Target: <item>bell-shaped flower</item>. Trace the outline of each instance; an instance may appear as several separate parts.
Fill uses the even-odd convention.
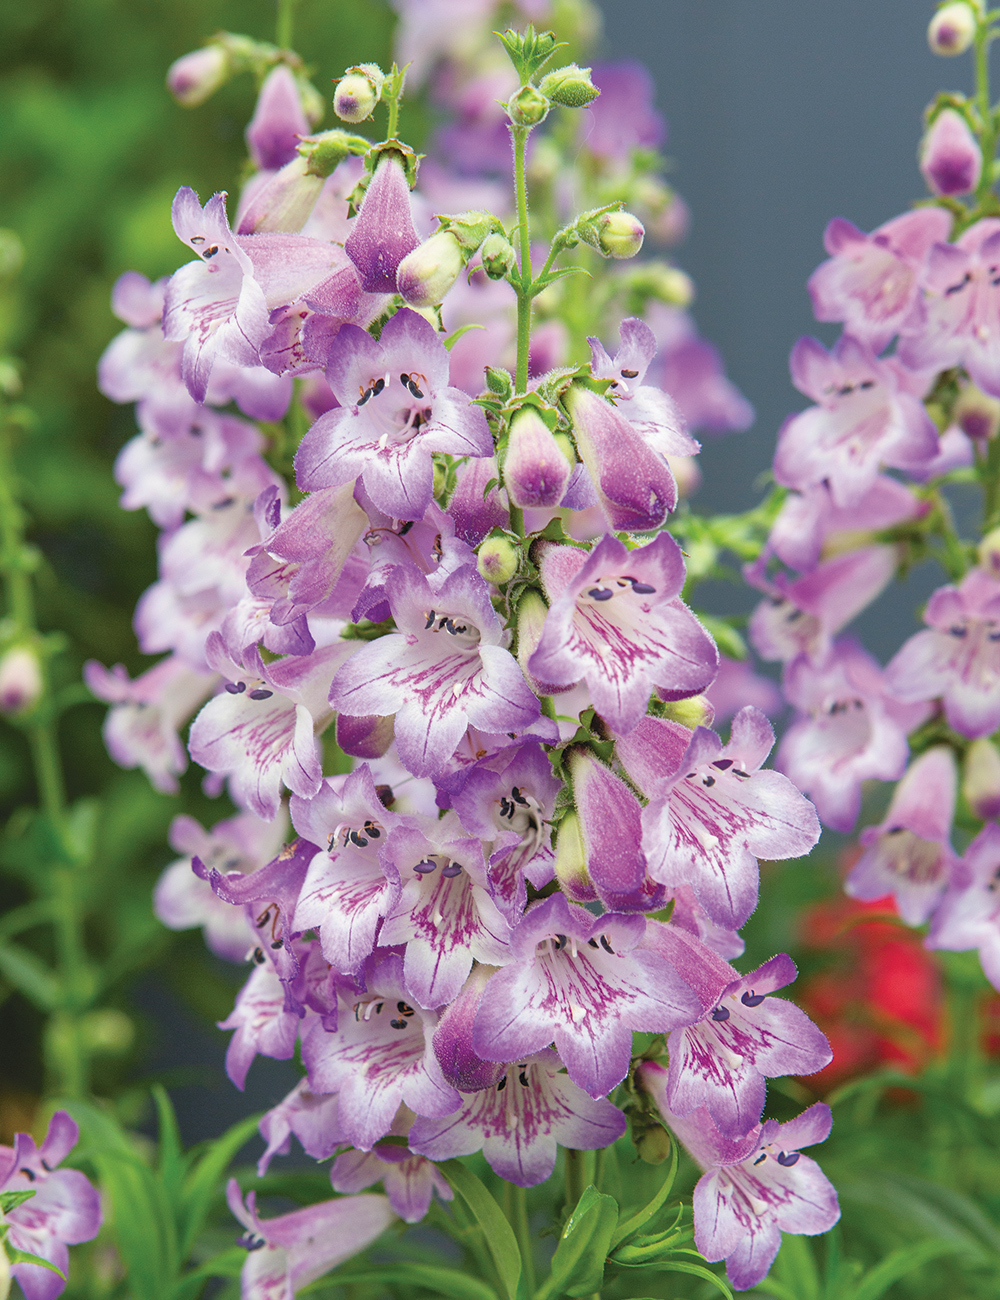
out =
[[[645,714],[650,695],[655,688],[663,699],[680,699],[700,693],[714,678],[719,657],[711,637],[679,598],[685,572],[680,548],[668,534],[662,532],[651,543],[630,551],[615,537],[605,536],[589,554],[575,547],[553,547],[545,553],[541,573],[550,605],[539,645],[529,661],[530,672],[539,680],[563,687],[586,681],[595,708],[617,733],[627,733]]]
[[[241,1300],[293,1300],[294,1294],[373,1243],[396,1218],[387,1197],[371,1194],[327,1200],[263,1221],[256,1212],[255,1192],[248,1193],[245,1207],[237,1180],[231,1179],[227,1186],[227,1202],[232,1213],[247,1230],[241,1241],[248,1253],[241,1274]]]
[[[416,776],[433,776],[445,769],[469,725],[487,732],[521,732],[539,718],[539,705],[512,656],[503,647],[504,631],[491,604],[487,585],[472,565],[466,565],[435,584],[414,568],[393,567],[386,581],[386,591],[398,631],[362,645],[334,677],[329,700],[338,711],[357,717],[395,713],[395,739],[400,761]]]
[[[231,1081],[242,1091],[249,1068],[257,1054],[280,1060],[291,1059],[300,1027],[300,1014],[298,1010],[288,1008],[285,988],[273,964],[258,950],[263,960],[255,966],[247,982],[238,994],[233,1011],[218,1027],[224,1030],[235,1030],[226,1052],[226,1071]]]
[[[867,902],[893,894],[901,918],[910,925],[920,925],[929,919],[949,881],[957,858],[950,843],[957,788],[957,773],[952,749],[938,745],[914,760],[897,786],[882,823],[864,828],[859,839],[865,851],[853,866],[845,883],[846,893]]]
[[[835,505],[842,507],[856,506],[875,483],[882,465],[907,470],[931,460],[939,450],[938,432],[920,400],[928,388],[928,376],[912,374],[892,358],[880,361],[867,345],[845,333],[829,354],[815,338],[800,338],[791,352],[791,371],[794,384],[818,405],[788,419],[780,432],[773,465],[778,483],[801,490],[827,482]]]
[[[306,1154],[317,1160],[326,1160],[340,1147],[347,1143],[340,1129],[338,1118],[339,1100],[337,1094],[315,1094],[309,1088],[307,1079],[303,1078],[285,1098],[262,1116],[258,1129],[267,1145],[257,1164],[258,1177],[265,1176],[274,1155],[285,1155],[290,1152],[292,1134],[297,1138]]]
[[[452,1201],[454,1194],[449,1184],[431,1161],[408,1148],[390,1143],[379,1143],[369,1152],[354,1151],[344,1152],[335,1159],[330,1171],[331,1184],[335,1190],[343,1194],[356,1194],[381,1181],[392,1209],[406,1223],[416,1223],[426,1216],[434,1192],[442,1201]]]
[[[430,324],[415,312],[403,308],[386,324],[378,341],[356,326],[343,326],[331,345],[325,374],[341,406],[322,415],[305,436],[295,457],[298,486],[308,491],[337,486],[361,477],[364,488],[378,509],[399,520],[421,519],[432,499],[434,451],[460,456],[484,457],[493,455],[493,441],[483,413],[462,391],[449,387],[448,353]]]
[[[396,280],[399,264],[420,242],[413,220],[409,187],[401,157],[391,152],[385,152],[381,156],[345,243],[345,250],[360,273],[362,287],[366,292],[392,294],[396,292]]]
[[[814,807],[784,775],[760,769],[774,743],[774,730],[762,712],[748,706],[734,716],[728,745],[705,726],[692,731],[668,720],[645,718],[631,734],[616,743],[618,758],[648,801],[642,812],[642,843],[651,877],[668,887],[688,884],[715,924],[739,929],[756,906],[759,880],[757,858],[780,860],[805,855],[819,840],[820,828]]]
[[[837,507],[825,482],[787,496],[771,529],[767,544],[782,562],[801,572],[811,571],[818,565],[822,553],[835,553],[842,548],[856,551],[862,538],[925,514],[929,506],[917,498],[912,490],[889,476],[879,475],[872,486],[854,506]]]
[[[668,1038],[669,1062],[665,1099],[671,1111],[683,1117],[704,1106],[721,1134],[728,1139],[741,1138],[759,1123],[765,1100],[765,1077],[813,1074],[828,1064],[833,1057],[825,1037],[802,1010],[788,1001],[767,996],[795,980],[797,971],[789,956],[780,954],[747,976],[736,975],[709,1013],[695,1025],[674,1030]]]
[[[650,447],[621,411],[593,390],[574,383],[563,398],[571,419],[576,444],[612,528],[616,530],[643,531],[659,528],[676,503],[677,493],[673,475],[664,457]]]
[[[893,219],[867,235],[844,218],[835,218],[827,227],[823,240],[830,257],[813,274],[808,284],[816,320],[843,322],[848,333],[869,345],[874,353],[881,352],[900,328],[918,298],[920,276],[932,246],[947,241],[954,218],[951,213],[940,207],[922,207]]]
[[[296,906],[294,922],[295,930],[315,929],[319,933],[325,958],[341,973],[356,974],[374,949],[379,924],[399,894],[400,882],[394,870],[387,873],[382,864],[388,833],[402,822],[400,817],[386,809],[379,797],[369,767],[365,764],[346,777],[327,778],[313,797],[292,796],[291,815],[297,832],[321,849],[312,860]]]
[[[937,242],[931,250],[922,279],[922,295],[903,324],[897,352],[902,363],[915,370],[936,371],[963,366],[974,383],[986,393],[1000,397],[1000,286],[997,279],[1000,268],[1000,222],[995,218],[983,218],[968,229],[953,243]]]
[[[593,1098],[604,1097],[628,1073],[633,1029],[659,1033],[697,1019],[702,1013],[698,997],[662,956],[639,947],[647,925],[644,916],[608,913],[596,918],[558,893],[530,907],[509,940],[514,961],[492,976],[483,994],[473,1032],[473,1048],[483,1059],[520,1062],[554,1042],[572,1080]]]
[[[208,832],[193,818],[186,815],[175,817],[170,825],[169,844],[182,856],[163,871],[153,892],[154,913],[163,924],[175,930],[202,926],[207,947],[218,956],[230,961],[242,961],[253,944],[251,931],[242,912],[216,895],[209,882],[192,872],[192,860],[196,855],[208,870],[251,874],[272,860],[280,849],[287,833],[287,819],[280,815],[271,823],[245,812],[217,823]]]
[[[901,703],[876,661],[853,639],[838,640],[826,661],[818,667],[802,656],[787,667],[783,692],[800,715],[782,738],[776,765],[813,801],[824,824],[846,833],[854,827],[860,808],[862,781],[872,779],[895,781],[902,775],[908,757],[907,735],[929,716],[927,705]]]
[[[304,111],[293,73],[287,64],[279,64],[268,73],[261,86],[254,112],[245,132],[247,146],[253,161],[259,170],[276,171],[294,158],[300,138],[309,133],[309,123]]]
[[[841,1216],[836,1191],[817,1164],[800,1149],[826,1140],[833,1123],[829,1106],[818,1102],[787,1123],[768,1122],[755,1126],[743,1137],[731,1140],[718,1130],[706,1108],[682,1118],[671,1111],[666,1099],[667,1071],[655,1062],[645,1062],[638,1071],[639,1084],[651,1094],[667,1124],[705,1173],[695,1188],[693,1198],[695,1245],[709,1262],[726,1260],[728,1282],[739,1291],[754,1287],[766,1277],[781,1244],[782,1233],[818,1235],[829,1230]]]
[[[481,840],[469,836],[453,811],[438,819],[423,818],[395,827],[389,835],[384,854],[385,865],[402,886],[388,910],[378,941],[384,946],[405,945],[403,972],[407,993],[423,1008],[440,1008],[457,996],[471,970],[473,959],[486,964],[501,964],[511,957],[507,945],[509,926],[491,898]]]
[[[437,1013],[411,1006],[404,983],[402,958],[394,954],[381,958],[367,977],[367,992],[343,1001],[336,1032],[326,1031],[319,1019],[313,1021],[302,1042],[302,1059],[308,1071],[309,1088],[316,1092],[339,1093],[339,1121],[346,1140],[365,1152],[389,1132],[401,1102],[416,1113],[432,1117],[452,1113],[460,1104],[460,1096],[446,1083],[430,1042],[437,1020]]]
[[[227,774],[235,800],[268,821],[277,814],[282,784],[305,799],[317,794],[323,777],[317,735],[333,718],[327,700],[331,677],[356,648],[351,642],[341,642],[316,650],[312,655],[287,658],[265,665],[255,647],[246,658],[247,668],[232,663],[218,633],[211,634],[206,649],[211,661],[226,678],[225,689],[206,704],[192,725],[189,744],[192,757],[208,771]]]
[[[132,681],[120,663],[110,670],[93,660],[84,665],[84,680],[94,695],[112,705],[106,717],[102,731],[104,742],[113,760],[124,768],[142,767],[155,788],[165,793],[177,793],[177,777],[187,768],[187,755],[177,731],[191,716],[219,680],[217,673],[192,669],[176,656],[169,656]]]
[[[556,507],[563,501],[573,468],[537,409],[526,404],[512,416],[503,468],[503,482],[512,505],[522,508]]]
[[[76,1170],[56,1168],[78,1142],[79,1127],[65,1110],[53,1113],[41,1148],[28,1133],[16,1133],[14,1147],[0,1145],[0,1193],[29,1193],[29,1197],[3,1215],[6,1243],[13,1248],[46,1259],[65,1275],[68,1268],[68,1246],[91,1240],[97,1235],[102,1219],[99,1193],[84,1174]],[[10,1274],[18,1283],[27,1300],[54,1300],[66,1287],[65,1277],[43,1266],[16,1262],[10,1266]]]
[[[534,1186],[551,1176],[559,1145],[579,1151],[607,1147],[625,1132],[625,1115],[605,1099],[593,1099],[564,1073],[558,1055],[547,1047],[508,1067],[496,1083],[473,1093],[463,1094],[461,1108],[452,1115],[434,1119],[418,1117],[409,1133],[410,1146],[436,1161],[468,1155],[481,1149],[492,1170],[502,1178],[520,1187]]]
[[[965,117],[952,108],[946,108],[934,118],[921,145],[920,154],[920,169],[930,189],[936,194],[949,196],[969,193],[977,188],[982,171],[983,163],[982,151],[973,134]]]
[[[991,822],[976,836],[953,871],[950,884],[934,914],[926,944],[927,948],[951,951],[978,950],[983,972],[994,988],[1000,990],[1000,838],[1000,826]]]
[[[886,683],[899,699],[912,702],[942,699],[947,724],[971,739],[991,735],[1000,725],[1000,580],[981,568],[970,569],[957,587],[949,585],[936,590],[929,600],[923,617],[929,628],[910,637],[886,667]]]
[[[962,781],[962,794],[974,815],[984,821],[996,819],[1000,814],[1000,753],[991,739],[979,738],[971,743],[966,753]]]

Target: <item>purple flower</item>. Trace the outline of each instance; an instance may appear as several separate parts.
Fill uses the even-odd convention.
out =
[[[724,747],[717,734],[702,726],[693,731],[668,721],[648,718],[616,745],[619,760],[649,800],[642,812],[642,843],[651,877],[668,887],[689,884],[715,924],[736,928],[742,925],[756,905],[759,879],[757,859],[781,860],[806,854],[819,839],[820,829],[814,808],[784,775],[760,769],[775,742],[773,728],[762,713],[748,706],[734,716],[729,743]]]
[[[668,1038],[669,1066],[666,1101],[673,1113],[683,1116],[705,1106],[721,1134],[729,1140],[742,1137],[758,1124],[765,1101],[765,1077],[813,1074],[833,1059],[826,1038],[804,1013],[791,1002],[766,996],[794,981],[797,971],[790,958],[782,953],[745,977],[736,976],[712,1009],[698,1024],[673,1031]]]
[[[339,1121],[347,1141],[359,1149],[368,1150],[389,1132],[401,1102],[416,1113],[432,1117],[452,1113],[460,1104],[459,1094],[446,1084],[432,1047],[431,1036],[437,1022],[437,1013],[410,1006],[404,982],[402,958],[394,954],[381,958],[367,980],[367,991],[341,1006],[337,1031],[327,1032],[317,1018],[304,1036],[301,1050],[312,1091],[339,1094]]]
[[[873,352],[881,352],[899,330],[919,295],[918,280],[932,245],[946,241],[953,222],[952,215],[940,207],[927,207],[903,214],[867,235],[843,218],[835,218],[827,227],[823,240],[830,259],[819,266],[808,282],[816,320],[844,322],[848,332],[869,345]]]
[[[626,1129],[625,1116],[607,1100],[594,1100],[561,1071],[562,1063],[554,1051],[545,1048],[506,1068],[496,1083],[463,1097],[463,1106],[454,1114],[437,1119],[417,1118],[410,1132],[410,1146],[435,1160],[465,1156],[481,1149],[494,1172],[519,1187],[534,1186],[551,1176],[559,1145],[580,1151],[610,1146]]]
[[[378,509],[397,519],[421,519],[432,500],[433,473],[432,452],[443,452],[458,456],[492,456],[494,444],[481,408],[471,406],[467,395],[448,385],[448,353],[429,323],[410,309],[402,309],[385,326],[378,342],[357,326],[343,326],[331,345],[325,373],[341,406],[322,415],[305,435],[295,459],[298,485],[308,491],[340,485],[361,476],[365,489]]]
[[[256,1165],[258,1177],[263,1177],[267,1172],[274,1155],[289,1154],[292,1134],[297,1137],[306,1154],[318,1160],[326,1160],[346,1141],[340,1129],[338,1118],[339,1099],[336,1094],[317,1094],[310,1091],[307,1079],[303,1078],[285,1098],[262,1117],[258,1128],[268,1146]]]
[[[848,875],[844,888],[850,896],[870,901],[892,893],[901,916],[909,925],[920,925],[929,919],[949,881],[957,857],[949,843],[956,799],[957,775],[953,753],[949,748],[941,746],[930,749],[913,762],[897,786],[882,824],[864,828],[859,839],[865,850]]]
[[[618,62],[599,64],[592,69],[592,80],[602,93],[583,114],[582,138],[588,150],[613,167],[624,168],[633,149],[656,149],[666,138],[666,124],[662,116],[652,107],[655,92],[654,83],[646,67],[638,61],[627,60]]]
[[[551,603],[540,642],[528,664],[536,678],[560,687],[587,681],[595,709],[621,734],[631,730],[645,713],[651,692],[656,687],[662,698],[679,699],[699,693],[713,680],[719,659],[713,640],[679,598],[685,571],[680,549],[669,535],[661,532],[651,543],[630,551],[613,536],[605,536],[589,554],[574,547],[553,547],[546,552],[542,566],[543,581]]]
[[[206,647],[212,661],[227,678],[225,689],[206,704],[192,725],[189,744],[192,757],[209,771],[228,774],[235,800],[266,820],[272,820],[277,812],[282,784],[307,799],[319,791],[322,775],[317,735],[333,718],[327,700],[329,684],[337,668],[356,648],[349,642],[338,642],[306,656],[290,658],[265,665],[255,647],[247,656],[245,669],[228,659],[220,634],[213,632]]]
[[[287,834],[287,820],[280,816],[269,824],[250,813],[242,813],[219,822],[208,832],[194,819],[186,815],[176,816],[170,826],[169,843],[174,850],[185,855],[166,868],[159,878],[153,894],[154,912],[164,925],[176,930],[202,926],[207,947],[218,956],[231,961],[242,961],[252,943],[252,933],[242,912],[216,895],[207,879],[194,875],[191,861],[196,855],[209,871],[253,873],[275,857]]]
[[[113,705],[106,717],[102,732],[105,745],[114,761],[124,768],[142,767],[155,788],[165,793],[175,793],[178,787],[176,777],[186,769],[187,757],[177,732],[212,690],[219,677],[214,673],[196,671],[172,655],[161,661],[132,681],[121,664],[109,670],[95,661],[88,661],[84,667],[84,680],[95,696]]]
[[[777,765],[803,792],[810,795],[823,822],[837,831],[851,831],[860,812],[861,782],[873,778],[892,781],[902,776],[908,753],[906,736],[928,716],[928,707],[903,703],[891,690],[878,664],[856,641],[845,638],[836,643],[828,659],[818,667],[803,656],[793,661],[786,670],[783,691],[800,715],[786,733],[778,750]]]
[[[392,294],[396,293],[396,277],[399,264],[420,242],[413,221],[409,188],[401,158],[388,150],[381,156],[344,246],[346,252],[360,273],[362,287],[365,292]]]
[[[773,525],[767,544],[784,564],[800,571],[810,571],[816,568],[825,547],[837,548],[850,542],[850,549],[857,550],[857,534],[869,534],[886,529],[927,512],[928,504],[919,501],[911,489],[885,475],[880,475],[855,505],[844,507],[836,506],[826,481],[799,493],[793,492],[787,496]]]
[[[920,151],[920,169],[930,189],[937,195],[956,195],[970,193],[978,186],[983,164],[982,152],[965,117],[952,108],[946,108],[935,117],[922,143]]]
[[[994,987],[1000,989],[1000,894],[997,887],[1000,876],[1000,827],[995,823],[988,823],[972,842],[953,871],[951,882],[933,917],[926,944],[927,948],[954,951],[978,950],[983,972]]]
[[[378,1181],[382,1182],[392,1209],[407,1223],[416,1223],[426,1216],[434,1191],[443,1201],[452,1201],[454,1194],[450,1186],[431,1161],[407,1148],[387,1143],[376,1144],[371,1152],[348,1151],[338,1156],[331,1167],[330,1175],[333,1188],[340,1193],[353,1194],[363,1191]]]
[[[628,1072],[631,1050],[631,1029],[660,1032],[694,1020],[702,1013],[696,995],[660,955],[639,947],[647,924],[643,916],[607,913],[596,919],[582,907],[569,904],[561,893],[531,906],[509,939],[515,961],[495,974],[487,984],[474,1025],[473,1048],[481,1058],[520,1062],[554,1042],[572,1080],[593,1098],[604,1097]]]
[[[0,1193],[27,1192],[34,1195],[6,1213],[3,1221],[7,1227],[6,1240],[11,1247],[45,1258],[65,1274],[68,1267],[68,1245],[91,1240],[97,1235],[102,1219],[99,1194],[81,1171],[56,1168],[76,1144],[79,1136],[78,1126],[66,1111],[59,1110],[52,1116],[43,1145],[39,1149],[30,1134],[16,1133],[14,1148],[0,1145]],[[57,1273],[37,1265],[14,1263],[10,1271],[28,1300],[55,1300],[67,1284]]]
[[[493,456],[471,459],[460,469],[457,485],[449,503],[449,513],[454,521],[456,535],[473,547],[478,546],[494,527],[509,528],[509,513],[504,500],[494,487],[486,494],[485,489],[488,483],[499,478],[497,463]]]
[[[775,683],[755,672],[749,660],[739,661],[720,656],[718,674],[705,693],[714,711],[714,722],[718,724],[728,721],[743,707],[750,705],[758,709],[768,717],[776,717],[782,710],[785,704]]]
[[[227,1200],[230,1210],[247,1231],[241,1242],[249,1252],[241,1274],[241,1300],[292,1300],[295,1293],[373,1243],[395,1219],[389,1200],[381,1195],[368,1194],[325,1201],[271,1219],[261,1220],[256,1213],[255,1193],[251,1191],[244,1206],[238,1182],[232,1178],[227,1185]]]
[[[261,87],[254,113],[245,131],[249,153],[260,170],[276,171],[294,158],[300,138],[309,133],[309,123],[304,113],[294,76],[287,65],[279,64],[268,74]]]
[[[530,405],[525,405],[512,417],[503,469],[503,479],[511,504],[523,508],[556,507],[563,500],[573,469],[538,410]]]
[[[1000,397],[1000,330],[998,324],[997,270],[1000,265],[1000,225],[995,218],[985,218],[967,229],[954,244],[936,242],[930,252],[921,282],[923,292],[900,329],[898,355],[903,364],[917,370],[937,371],[963,365],[974,383],[985,392]]]
[[[695,1245],[709,1262],[726,1259],[729,1284],[741,1291],[757,1285],[767,1274],[781,1243],[781,1232],[815,1235],[828,1231],[841,1216],[835,1190],[816,1163],[799,1149],[825,1140],[833,1123],[829,1106],[817,1102],[788,1123],[779,1124],[772,1120],[754,1127],[746,1136],[732,1141],[719,1132],[707,1110],[700,1109],[683,1118],[671,1113],[666,1100],[667,1071],[655,1062],[645,1062],[638,1071],[641,1085],[652,1095],[662,1116],[705,1173],[696,1186],[693,1197]]]
[[[856,506],[875,483],[881,466],[905,469],[919,466],[938,454],[939,444],[937,430],[920,401],[928,386],[928,376],[912,374],[892,358],[880,362],[868,346],[845,333],[829,354],[815,338],[801,338],[791,352],[791,371],[794,384],[818,405],[787,420],[780,433],[773,467],[779,483],[802,490],[826,481],[835,505],[842,507]]]
[[[489,589],[470,564],[434,584],[414,568],[393,567],[386,581],[386,590],[398,631],[363,645],[334,677],[330,698],[335,709],[355,717],[396,712],[395,733],[400,760],[416,776],[433,776],[445,770],[468,725],[490,732],[523,731],[539,717],[539,706],[515,661],[502,646],[504,631],[490,602]]]
[[[929,628],[914,635],[900,649],[885,670],[888,687],[899,699],[909,702],[943,699],[945,716],[949,725],[971,739],[989,735],[1000,726],[1000,581],[981,568],[974,568],[965,575],[958,587],[948,585],[933,592],[923,617]]]
[[[266,958],[255,967],[237,998],[233,1011],[218,1027],[224,1030],[235,1030],[226,1052],[226,1071],[232,1082],[242,1091],[249,1068],[258,1053],[281,1061],[292,1058],[300,1024],[299,1011],[288,1009],[285,989],[274,966]]]

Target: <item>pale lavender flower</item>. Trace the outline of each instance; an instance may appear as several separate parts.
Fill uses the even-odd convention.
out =
[[[257,1164],[258,1178],[266,1175],[273,1156],[289,1154],[291,1147],[292,1134],[299,1140],[305,1153],[317,1160],[326,1160],[339,1148],[347,1143],[338,1123],[339,1100],[336,1094],[315,1094],[309,1088],[307,1079],[303,1078],[283,1100],[264,1114],[260,1122],[259,1130],[267,1145]]]
[[[926,944],[927,948],[954,951],[978,950],[983,972],[994,987],[1000,990],[1000,893],[997,888],[1000,877],[1000,826],[992,821],[976,836],[953,871],[950,884],[934,914]]]
[[[350,1151],[337,1156],[331,1167],[330,1176],[334,1190],[346,1194],[356,1194],[381,1181],[393,1210],[404,1222],[415,1223],[425,1218],[434,1192],[442,1201],[452,1201],[454,1194],[449,1184],[431,1161],[408,1148],[388,1143],[379,1143],[370,1152]]]
[[[714,724],[720,724],[729,721],[742,707],[753,706],[769,717],[776,717],[785,707],[777,684],[757,673],[749,660],[739,661],[720,655],[719,669],[716,677],[706,690],[705,695],[714,710]]]
[[[361,285],[365,292],[394,294],[396,290],[396,276],[399,264],[420,242],[413,220],[409,187],[401,157],[387,150],[380,158],[344,246],[346,252],[360,273]]]
[[[803,572],[815,569],[824,551],[835,552],[845,546],[858,551],[858,542],[866,536],[926,514],[929,504],[919,500],[911,489],[894,479],[880,474],[855,505],[840,508],[834,501],[827,482],[819,483],[801,493],[793,492],[787,496],[772,527],[767,546],[788,566]],[[942,447],[948,435],[941,438]]]
[[[265,957],[263,961],[255,966],[247,982],[238,994],[233,1012],[217,1026],[224,1030],[235,1030],[226,1053],[226,1071],[231,1081],[242,1091],[245,1086],[246,1075],[257,1054],[284,1061],[292,1057],[300,1025],[299,1009],[289,1009],[285,989],[276,969]]]

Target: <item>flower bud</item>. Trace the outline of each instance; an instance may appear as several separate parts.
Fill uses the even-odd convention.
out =
[[[446,490],[448,482],[448,471],[446,467],[442,462],[435,460],[433,467],[433,486],[432,491],[435,498],[440,499]]]
[[[366,71],[352,69],[338,81],[333,102],[334,111],[340,119],[352,123],[359,123],[371,116],[380,98],[382,83],[381,73],[378,81]]]
[[[697,695],[683,700],[667,702],[662,708],[662,716],[694,730],[697,726],[711,727],[715,716],[714,706],[706,695]]]
[[[970,5],[960,0],[956,0],[938,9],[931,21],[928,30],[928,42],[932,53],[944,56],[956,56],[965,52],[970,46],[974,38],[976,29],[976,17]]]
[[[636,1143],[637,1153],[644,1163],[655,1165],[661,1164],[671,1155],[671,1136],[660,1124],[652,1124],[642,1135]]]
[[[553,434],[535,407],[527,405],[516,412],[512,418],[503,470],[503,479],[511,504],[523,508],[549,508],[558,506],[566,492],[572,466],[557,443]]]
[[[930,189],[938,195],[949,196],[969,193],[977,187],[981,175],[983,162],[980,148],[965,118],[953,108],[946,108],[935,117],[923,140],[920,157],[920,169]]]
[[[494,233],[488,236],[482,245],[480,250],[483,267],[488,277],[493,280],[501,280],[516,266],[515,250],[505,236]]]
[[[311,171],[309,159],[298,154],[270,178],[261,189],[257,191],[239,221],[238,234],[245,235],[266,232],[298,232],[309,218],[324,184],[323,177]]]
[[[556,443],[560,450],[572,467],[578,462],[575,446],[570,436],[565,432],[558,432],[553,435]]]
[[[953,414],[954,421],[968,437],[976,441],[994,440],[1000,430],[1000,400],[984,393],[977,387],[970,383],[962,389],[955,404]]]
[[[466,256],[457,238],[450,231],[442,230],[433,235],[402,259],[397,270],[397,290],[407,303],[416,308],[439,305],[455,282],[466,262]]]
[[[541,81],[539,89],[551,102],[565,107],[578,108],[584,107],[598,97],[600,90],[591,82],[591,68],[581,68],[574,63],[548,73]]]
[[[544,120],[548,113],[550,105],[549,99],[535,87],[529,84],[521,87],[508,101],[507,112],[511,122],[516,126],[536,126]]]
[[[230,58],[226,50],[218,44],[211,44],[178,58],[168,69],[166,81],[168,90],[182,106],[192,108],[203,103],[228,80],[233,70]]]
[[[640,315],[650,299],[673,306],[688,307],[693,300],[695,291],[693,281],[685,272],[667,263],[659,261],[651,261],[636,266],[627,272],[625,280],[629,295],[629,309]]]
[[[381,716],[375,715],[354,717],[338,713],[335,729],[336,744],[343,753],[358,758],[370,760],[381,757],[387,752],[394,738],[394,715]]]
[[[478,552],[477,565],[480,574],[488,583],[501,584],[510,580],[519,569],[519,551],[507,538],[495,537],[483,542]]]
[[[517,620],[517,659],[520,667],[533,691],[539,695],[551,695],[566,689],[565,687],[555,687],[541,682],[530,673],[527,666],[540,641],[548,610],[546,605],[540,594],[535,590],[530,589],[525,592],[518,605]]]
[[[966,754],[962,782],[962,792],[973,814],[984,821],[1000,817],[1000,754],[991,740],[985,737],[974,740],[970,745]]]
[[[572,899],[579,902],[591,902],[597,897],[587,870],[587,855],[579,817],[576,811],[569,811],[559,823],[556,845],[555,874],[565,893]]]
[[[43,684],[38,654],[32,649],[24,645],[11,648],[0,659],[0,713],[7,715],[22,713],[34,706],[42,692]]]
[[[645,232],[641,222],[632,214],[625,212],[610,212],[602,215],[598,220],[598,248],[604,255],[616,259],[627,259],[635,256],[641,250]]]
[[[977,555],[981,566],[994,578],[1000,578],[1000,528],[996,528],[982,538],[977,549]]]

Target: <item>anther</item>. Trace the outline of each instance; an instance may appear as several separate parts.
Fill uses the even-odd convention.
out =
[[[796,1152],[790,1153],[780,1152],[776,1158],[780,1166],[787,1167],[791,1167],[800,1159],[800,1153]]]
[[[633,591],[637,594],[655,594],[655,587],[649,584],[636,582],[633,582],[632,587]]]
[[[437,865],[435,861],[431,858],[427,858],[414,865],[413,869],[418,875],[422,875],[431,873],[435,870]]]
[[[397,1030],[405,1030],[407,1027],[407,1021],[401,1018],[395,1018],[390,1021],[390,1026]]]
[[[442,876],[446,878],[452,878],[456,877],[462,873],[463,867],[459,864],[452,862],[442,868]]]
[[[265,955],[261,948],[258,947],[253,950],[252,958],[253,962],[258,965],[263,964],[266,960]]]
[[[629,379],[633,379],[638,377],[638,370],[622,369],[620,372],[623,377]]]
[[[507,1083],[507,1077],[506,1075],[497,1083],[497,1092],[502,1091],[506,1087]]]
[[[721,1023],[727,1021],[730,1017],[730,1013],[728,1009],[720,1005],[715,1007],[711,1013],[711,1017],[714,1022]]]
[[[588,945],[597,950],[598,946],[598,941],[594,938],[590,938],[588,941]]]
[[[596,601],[604,601],[610,599],[613,595],[612,589],[608,588],[595,588],[589,590],[587,594]]]
[[[555,937],[554,949],[557,951],[561,951],[566,945],[568,941],[568,937],[564,934],[556,934]]]
[[[248,698],[255,701],[262,701],[270,698],[273,694],[272,690],[264,689],[256,689],[248,693]]]
[[[750,991],[743,993],[740,1000],[742,1004],[748,1007],[755,1007],[760,1005],[765,999],[765,995],[758,995]]]
[[[375,382],[372,388],[372,394],[377,395],[381,393],[385,386],[385,381],[384,377],[380,377]]]
[[[519,804],[526,806],[528,805],[528,801],[521,793],[519,787],[512,787],[511,794],[513,799]]]
[[[767,1159],[767,1152],[762,1152],[760,1156],[755,1160],[753,1161],[754,1167]]]
[[[425,630],[429,630],[434,624],[436,616],[436,613],[433,609],[429,611],[425,624]]]
[[[614,955],[614,951],[610,944],[606,935],[602,935],[600,939],[600,945],[608,954]]]
[[[411,378],[407,384],[407,387],[412,396],[418,400],[423,398],[424,396],[423,392]]]
[[[225,690],[232,695],[243,693],[246,689],[246,685],[244,682],[230,683],[225,683]]]
[[[529,1081],[526,1073],[526,1069],[522,1069],[519,1073],[518,1079],[520,1084],[525,1087],[529,1087]]]
[[[726,758],[726,759],[713,760],[712,765],[716,767],[721,771],[725,771],[732,766],[734,760]]]

